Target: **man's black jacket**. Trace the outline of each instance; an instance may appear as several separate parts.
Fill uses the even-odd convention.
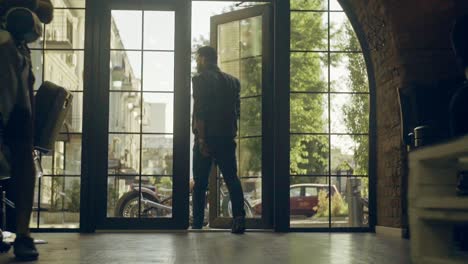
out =
[[[215,65],[211,65],[205,70],[192,78],[193,86],[194,109],[193,110],[193,132],[197,138],[198,133],[197,124],[197,120],[203,120],[205,124],[205,137],[217,137],[222,136],[235,137],[237,133],[237,120],[240,115],[240,83],[238,79],[228,74],[221,72],[219,68]]]

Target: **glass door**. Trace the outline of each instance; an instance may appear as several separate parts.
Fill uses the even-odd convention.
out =
[[[211,17],[211,45],[218,50],[218,63],[221,70],[238,78],[241,83],[241,95],[240,118],[238,126],[237,145],[238,173],[244,191],[247,228],[268,228],[272,226],[272,172],[273,168],[272,137],[272,112],[272,68],[270,20],[270,14],[271,10],[269,5],[259,5],[252,7]],[[219,171],[215,168],[211,176],[209,189],[210,227],[221,228],[229,228],[231,223],[232,209],[227,188]]]
[[[189,27],[186,17],[187,3],[180,1],[139,1],[135,3],[128,1],[115,1],[106,8],[106,16],[103,20],[106,36],[102,40],[101,47],[104,78],[103,96],[106,102],[107,118],[107,172],[102,182],[103,202],[100,209],[102,218],[98,227],[104,229],[142,229],[172,228],[183,229],[188,227],[188,202],[190,114],[190,92],[189,88],[190,60],[190,39],[186,37]]]

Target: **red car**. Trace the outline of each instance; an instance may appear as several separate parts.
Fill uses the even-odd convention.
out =
[[[317,212],[318,206],[318,193],[322,190],[328,193],[329,189],[329,184],[307,183],[302,184],[296,184],[290,186],[290,215],[311,217]],[[260,203],[253,207],[255,214],[261,215],[262,204]],[[331,185],[331,189],[332,195],[339,193],[335,185]]]

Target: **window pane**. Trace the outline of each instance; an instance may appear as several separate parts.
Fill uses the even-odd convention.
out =
[[[141,205],[141,209],[140,216],[143,218],[163,218],[172,217],[172,205],[173,181],[172,177],[142,177],[142,183],[143,199]]]
[[[139,213],[139,198],[140,196],[137,187],[133,187],[135,183],[138,187],[138,177],[132,176],[120,176],[118,177],[108,177],[107,182],[107,217],[126,217],[137,218]]]
[[[240,63],[237,59],[236,61],[225,62],[221,62],[220,67],[220,69],[224,72],[229,74],[237,78],[241,77],[240,76]],[[242,87],[241,88],[242,90]]]
[[[345,50],[350,51],[361,51],[360,45],[354,30],[351,25],[345,13],[343,12],[330,12],[330,50],[341,51]]]
[[[72,94],[73,96],[72,103],[68,113],[65,120],[64,126],[61,131],[61,132],[65,133],[69,132],[78,133],[82,132],[83,107],[83,93],[81,92],[73,92]]]
[[[55,8],[84,8],[85,6],[86,0],[69,0],[65,1],[61,0],[51,0],[52,3]]]
[[[111,49],[142,49],[142,11],[113,10],[112,9],[111,38]]]
[[[45,26],[45,49],[84,49],[85,15],[85,10],[58,9],[54,9],[54,18],[51,23]]]
[[[327,50],[327,40],[328,36],[327,23],[328,18],[326,12],[291,12],[291,50],[309,50],[320,51]]]
[[[175,16],[173,11],[144,11],[144,30],[145,34],[144,39],[144,49],[159,50],[174,50],[175,30]]]
[[[330,7],[329,8],[330,10],[337,11],[342,11],[342,7],[341,6],[338,2],[337,0],[329,0]]]
[[[239,131],[241,137],[248,136],[262,136],[262,97],[253,97],[251,98],[247,98],[241,99],[240,110],[241,110],[240,117],[240,122]]]
[[[246,213],[246,218],[261,218],[262,214],[262,199],[261,186],[262,182],[261,178],[251,178],[245,179],[241,179],[241,184],[243,188],[244,194],[244,209]],[[226,185],[223,179],[218,179],[219,192],[218,201],[218,216],[221,217],[232,218],[232,206],[228,190]],[[206,209],[205,214],[205,218],[207,218],[206,214],[209,212]]]
[[[109,136],[108,159],[108,170],[110,174],[124,174],[129,175],[138,174],[140,169],[140,135],[118,135],[114,134]]]
[[[290,129],[291,133],[324,133],[328,132],[328,94],[291,94],[290,117]]]
[[[368,161],[369,151],[368,136],[350,135],[341,135],[339,136],[331,135],[331,162],[332,174],[339,175],[368,175]]]
[[[69,135],[64,135],[69,139],[65,143],[65,168],[64,175],[81,175],[81,163],[82,141],[82,135],[71,134]]]
[[[368,133],[369,129],[369,94],[331,94],[331,133]]]
[[[337,189],[332,196],[331,205],[332,227],[369,227],[368,189],[368,178],[361,178],[345,177],[341,178],[332,178],[332,187]],[[338,185],[345,186],[345,189],[338,190]]]
[[[143,132],[150,133],[173,133],[174,103],[174,94],[170,93],[144,93],[143,96],[144,103],[143,120]]]
[[[144,52],[143,71],[143,91],[174,91],[174,52]]]
[[[218,61],[222,63],[228,62],[234,60],[238,60],[240,57],[240,28],[239,21],[229,22],[231,23],[222,24],[218,26]]]
[[[291,135],[290,138],[291,143],[290,160],[290,174],[295,175],[327,175],[328,173],[329,152],[328,147],[328,136],[314,135]]]
[[[290,1],[291,9],[294,10],[324,10],[328,8],[328,0],[292,0]]]
[[[140,132],[141,108],[141,93],[125,92],[112,92],[108,94],[110,95],[109,102],[109,132]]]
[[[243,139],[240,139],[239,150],[239,171],[238,173],[240,177],[244,177],[261,176],[262,174],[262,138],[247,138]]]
[[[142,163],[142,174],[149,175],[172,175],[173,171],[173,136],[143,135]]]
[[[262,55],[262,16],[254,17],[240,21],[241,31],[240,37],[241,43],[241,58],[243,58]]]
[[[138,51],[111,51],[110,58],[110,90],[141,91],[141,67],[142,63],[141,59],[142,53]]]
[[[330,85],[333,92],[369,92],[369,86],[368,81],[367,70],[363,55],[360,53],[344,53],[335,56],[337,59],[333,65],[331,65],[330,74],[331,81]]]
[[[45,50],[45,59],[44,64],[45,74],[44,79],[54,83],[67,89],[71,91],[83,91],[83,61],[84,51],[77,51],[65,50],[61,51],[53,50]]]
[[[291,90],[294,91],[319,92],[328,92],[328,56],[324,53],[315,53],[295,52],[291,54],[290,68],[291,76]]]
[[[328,177],[291,177],[290,194],[290,223],[291,227],[329,227],[329,201],[327,197],[329,192]]]
[[[65,164],[65,156],[64,158],[65,149],[64,142],[62,141],[56,141],[55,143],[54,158],[53,163],[53,167],[54,175],[62,175],[64,174]]]
[[[262,57],[257,57],[255,58],[243,59],[240,63],[241,77],[240,75],[241,89],[241,97],[248,96],[253,96],[262,94]],[[238,64],[235,61],[234,64]],[[232,66],[236,67],[235,65]]]
[[[34,75],[35,79],[34,88],[35,91],[39,89],[43,82],[43,51],[41,50],[31,50],[31,57],[32,71]]]

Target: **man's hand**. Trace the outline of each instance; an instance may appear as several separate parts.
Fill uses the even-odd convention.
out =
[[[200,139],[199,142],[199,150],[201,154],[205,157],[207,157],[211,156],[211,151],[208,145],[207,145],[205,141]]]

